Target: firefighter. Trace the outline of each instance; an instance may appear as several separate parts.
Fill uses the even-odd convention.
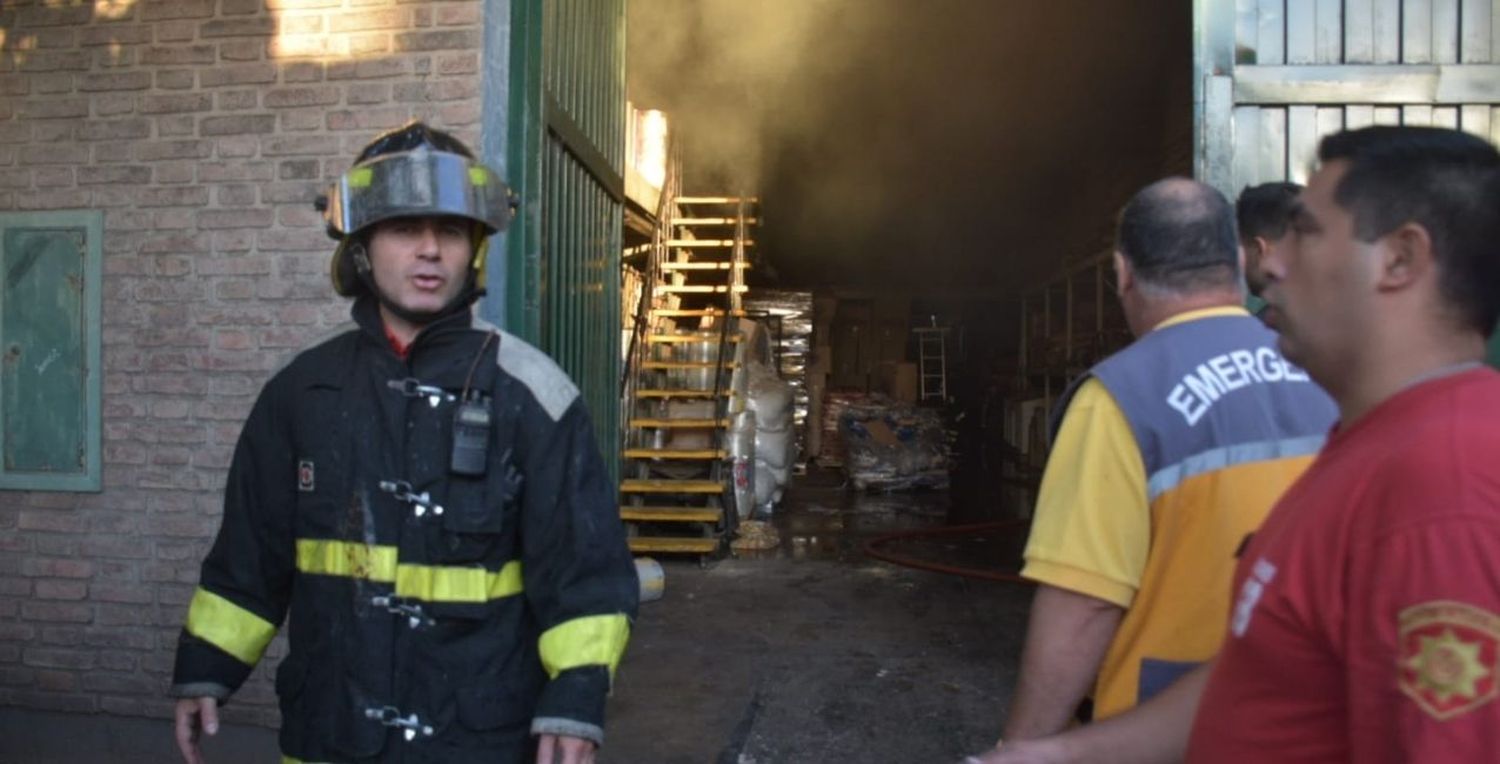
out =
[[[352,300],[354,327],[299,354],[264,386],[240,434],[226,486],[221,529],[207,557],[181,633],[173,677],[177,742],[186,762],[202,762],[197,734],[217,732],[219,706],[244,682],[284,620],[289,624],[288,651],[274,678],[282,715],[279,746],[286,762],[590,762],[603,738],[604,703],[637,607],[637,582],[608,477],[579,391],[565,373],[536,348],[475,318],[470,308],[483,293],[486,238],[504,228],[511,214],[508,189],[453,136],[415,122],[374,139],[319,204],[337,243],[331,266],[334,289]]]

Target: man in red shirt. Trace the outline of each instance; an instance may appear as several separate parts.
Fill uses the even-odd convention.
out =
[[[1320,167],[1301,196],[1294,217],[1295,247],[1264,259],[1268,323],[1281,333],[1280,350],[1333,395],[1341,418],[1317,460],[1277,505],[1240,555],[1228,638],[1214,663],[1189,675],[1135,712],[1050,739],[1003,746],[984,762],[1095,761],[1284,762],[1393,761],[1500,761],[1500,461],[1500,374],[1481,366],[1487,339],[1500,316],[1500,153],[1481,139],[1448,129],[1378,126],[1329,136],[1319,148]]]

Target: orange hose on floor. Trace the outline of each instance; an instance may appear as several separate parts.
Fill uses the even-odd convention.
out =
[[[910,568],[954,575],[975,579],[1033,585],[1033,582],[1016,574],[962,567],[894,554],[880,550],[882,545],[901,540],[936,536],[961,535],[982,531],[1007,530],[1026,527],[1028,523],[1023,520],[1001,521],[896,532],[879,536],[864,543],[863,550],[867,556],[886,562]]]

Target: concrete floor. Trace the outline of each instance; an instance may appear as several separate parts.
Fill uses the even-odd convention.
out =
[[[951,763],[994,742],[1012,685],[1031,589],[1017,585],[962,578],[874,561],[861,552],[864,542],[883,533],[931,527],[975,516],[974,499],[954,500],[949,492],[860,496],[844,491],[834,473],[818,472],[801,477],[773,521],[782,534],[781,548],[708,563],[667,560],[665,598],[643,605],[609,705],[608,738],[600,764],[757,764],[835,761]],[[0,708],[0,761],[16,764],[88,761],[127,764],[176,760],[166,721],[72,716]],[[1014,565],[1020,538],[995,533],[983,538],[929,540],[892,545],[892,550],[949,562],[956,559],[997,570]],[[207,750],[212,764],[276,761],[274,735],[266,729],[231,728]]]

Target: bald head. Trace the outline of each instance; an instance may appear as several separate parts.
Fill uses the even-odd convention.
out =
[[[1239,268],[1234,209],[1220,192],[1204,184],[1187,178],[1168,178],[1145,187],[1132,198],[1120,215],[1116,247],[1145,287],[1181,294],[1238,288]]]

